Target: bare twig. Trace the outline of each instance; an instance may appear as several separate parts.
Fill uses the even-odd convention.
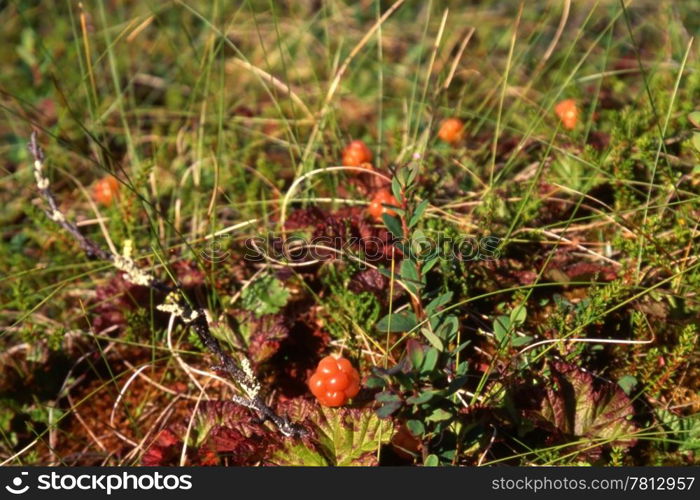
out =
[[[67,220],[59,208],[55,198],[50,189],[50,183],[44,172],[44,154],[37,142],[35,131],[31,136],[28,147],[34,159],[34,172],[37,186],[42,197],[49,207],[45,210],[49,218],[58,224],[76,240],[89,257],[111,262],[117,269],[125,273],[125,280],[135,284],[149,287],[156,291],[167,293],[166,299],[157,308],[178,318],[195,332],[205,347],[218,358],[219,364],[213,369],[225,372],[231,376],[244,395],[233,395],[233,401],[257,412],[264,421],[269,420],[286,436],[301,436],[305,433],[302,428],[289,422],[287,418],[280,416],[260,398],[261,388],[246,358],[241,367],[230,354],[223,350],[218,340],[212,336],[204,309],[191,307],[185,296],[180,288],[171,286],[159,280],[154,276],[140,269],[134,262],[131,256],[131,243],[127,241],[122,255],[114,254],[105,250],[82,234],[74,223]]]

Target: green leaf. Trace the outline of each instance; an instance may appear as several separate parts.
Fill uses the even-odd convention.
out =
[[[258,317],[267,314],[276,314],[286,305],[290,295],[289,291],[285,289],[281,281],[276,278],[272,275],[268,274],[261,277],[254,281],[241,292],[241,304],[244,309],[252,312]]]
[[[271,459],[272,464],[283,466],[293,466],[316,467],[327,466],[331,465],[323,454],[318,451],[313,447],[302,443],[290,444],[276,452]]]
[[[397,395],[392,392],[388,391],[383,391],[375,394],[375,401],[382,403],[388,403],[401,402],[401,398]]]
[[[510,318],[510,323],[514,325],[521,325],[525,322],[527,315],[527,311],[524,305],[520,305],[511,311]]]
[[[424,462],[424,466],[429,467],[436,467],[440,465],[439,459],[435,454],[431,454],[426,457],[426,458]]]
[[[447,389],[447,394],[450,395],[455,393],[465,385],[469,378],[469,377],[466,375],[454,378],[450,383]]]
[[[423,285],[419,277],[417,268],[414,262],[409,259],[403,259],[400,266],[400,273],[401,281],[406,285],[409,290],[415,294],[418,294],[420,289]]]
[[[498,316],[495,320],[493,324],[493,328],[495,337],[499,345],[502,344],[507,335],[509,331],[510,325],[510,318],[507,316]]]
[[[420,166],[416,161],[415,163],[413,163],[409,164],[408,169],[408,173],[405,184],[407,187],[412,185],[418,174]]]
[[[421,343],[414,339],[408,339],[406,345],[406,351],[408,358],[411,362],[412,368],[415,369],[419,369],[423,363],[424,359],[425,347]]]
[[[376,451],[381,445],[389,442],[394,432],[391,420],[382,420],[370,409],[326,408],[306,402],[296,404],[297,409],[287,413],[295,421],[307,421],[312,427],[312,437],[307,440],[287,440],[284,446],[272,455],[271,462],[277,465],[297,465],[364,466],[377,465]]]
[[[523,336],[516,335],[513,339],[511,345],[514,347],[518,347],[529,344],[533,339],[533,337],[527,335]]]
[[[425,432],[425,428],[423,424],[420,420],[411,419],[406,422],[406,425],[409,431],[413,436],[418,437],[422,436]]]
[[[618,384],[627,395],[630,395],[631,392],[638,383],[637,378],[632,375],[624,375],[618,382]]]
[[[449,342],[455,337],[459,329],[459,322],[457,316],[449,315],[444,318],[440,326],[436,331],[436,334],[442,339]]]
[[[636,429],[635,424],[629,419],[633,414],[632,402],[617,384],[605,382],[596,384],[591,374],[575,366],[556,361],[552,366],[551,384],[546,391],[546,395],[539,413],[539,417],[565,435],[607,440],[621,446],[630,446],[634,441],[633,435]]]
[[[364,384],[364,386],[370,389],[382,388],[386,386],[386,382],[383,378],[376,376],[372,376],[368,377]]]
[[[404,238],[402,226],[399,218],[385,213],[382,215],[382,219],[385,225],[394,236],[399,239],[403,239]]]
[[[429,204],[429,200],[423,200],[417,205],[409,222],[407,227],[411,228],[415,226],[420,220]]]
[[[382,419],[386,419],[402,407],[400,402],[392,402],[390,403],[386,403],[379,407],[375,412],[378,417]]]
[[[423,335],[430,343],[434,348],[441,352],[444,351],[444,346],[442,340],[434,333],[430,329],[426,328],[421,328],[421,332]]]
[[[444,421],[451,419],[453,415],[449,412],[441,408],[438,408],[433,411],[431,415],[426,418],[427,421],[435,422],[439,422]]]
[[[688,116],[689,121],[691,122],[694,127],[699,128],[700,128],[700,111],[692,111]]]
[[[428,258],[423,261],[422,271],[424,275],[430,271],[435,265],[435,264],[439,262],[440,258],[439,254],[436,252],[434,255]]]
[[[391,185],[392,192],[394,197],[395,197],[398,202],[402,202],[403,198],[402,192],[402,188],[398,178],[394,177],[392,180]]]
[[[426,349],[424,361],[420,368],[420,372],[425,374],[430,372],[434,370],[436,366],[439,357],[439,353],[437,349],[433,348]]]
[[[379,331],[386,332],[406,332],[411,330],[416,326],[417,321],[413,312],[403,312],[401,313],[393,313],[385,316],[377,322],[376,327]]]
[[[423,404],[431,400],[435,396],[440,392],[433,390],[428,390],[422,392],[416,396],[413,396],[406,399],[406,403],[414,405],[418,405]]]
[[[440,307],[447,304],[451,301],[453,296],[453,292],[449,291],[445,293],[438,296],[425,306],[425,310],[426,314],[431,315]]]
[[[700,132],[696,132],[693,134],[692,141],[692,142],[695,148],[699,151],[700,151]]]

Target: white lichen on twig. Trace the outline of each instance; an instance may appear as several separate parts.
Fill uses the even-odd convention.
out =
[[[140,269],[133,260],[133,242],[129,239],[125,241],[122,255],[114,254],[103,249],[81,233],[75,224],[67,220],[59,209],[55,198],[50,189],[50,182],[44,171],[44,155],[36,140],[36,134],[32,133],[28,148],[34,159],[34,172],[37,188],[48,206],[46,213],[49,218],[57,223],[74,237],[89,257],[97,258],[111,262],[116,269],[125,273],[125,279],[132,284],[148,287],[157,292],[167,293],[164,302],[156,307],[161,311],[169,313],[178,318],[188,327],[194,330],[205,347],[219,359],[220,365],[214,368],[228,373],[238,385],[245,396],[234,395],[231,400],[259,413],[263,420],[272,421],[283,435],[290,436],[301,436],[306,434],[305,430],[280,416],[260,398],[262,388],[248,359],[243,358],[239,365],[233,357],[223,350],[218,340],[211,334],[209,317],[204,309],[191,307],[186,297],[180,288],[170,286],[158,280],[155,276]]]

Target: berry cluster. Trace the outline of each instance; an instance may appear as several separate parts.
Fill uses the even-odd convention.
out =
[[[349,399],[354,397],[360,391],[360,376],[348,360],[342,357],[338,358],[331,356],[327,356],[320,361],[315,372],[311,377],[309,381],[309,387],[312,393],[322,405],[330,407],[336,407],[344,405]]]

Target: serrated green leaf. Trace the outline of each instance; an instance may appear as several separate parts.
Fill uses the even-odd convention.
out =
[[[291,444],[284,448],[277,451],[273,456],[271,460],[275,465],[286,466],[295,466],[314,467],[327,466],[331,465],[321,453],[315,449],[302,443]]]
[[[276,314],[286,305],[290,295],[290,292],[284,288],[282,282],[273,276],[268,274],[261,277],[254,281],[241,292],[241,304],[243,308],[254,313],[258,317],[267,314]]]
[[[635,425],[629,418],[633,413],[632,402],[617,384],[605,382],[596,383],[591,374],[575,366],[555,361],[552,365],[552,380],[538,415],[565,435],[609,440],[620,446],[630,445],[634,440]]]
[[[280,465],[301,465],[360,466],[377,465],[376,452],[381,445],[389,442],[394,432],[393,423],[389,420],[382,420],[370,409],[327,408],[307,403],[303,410],[303,419],[313,427],[312,437],[307,441],[289,440],[285,446],[275,452],[271,459],[272,463]],[[302,420],[302,415],[295,415],[293,411],[289,416],[295,420]]]

